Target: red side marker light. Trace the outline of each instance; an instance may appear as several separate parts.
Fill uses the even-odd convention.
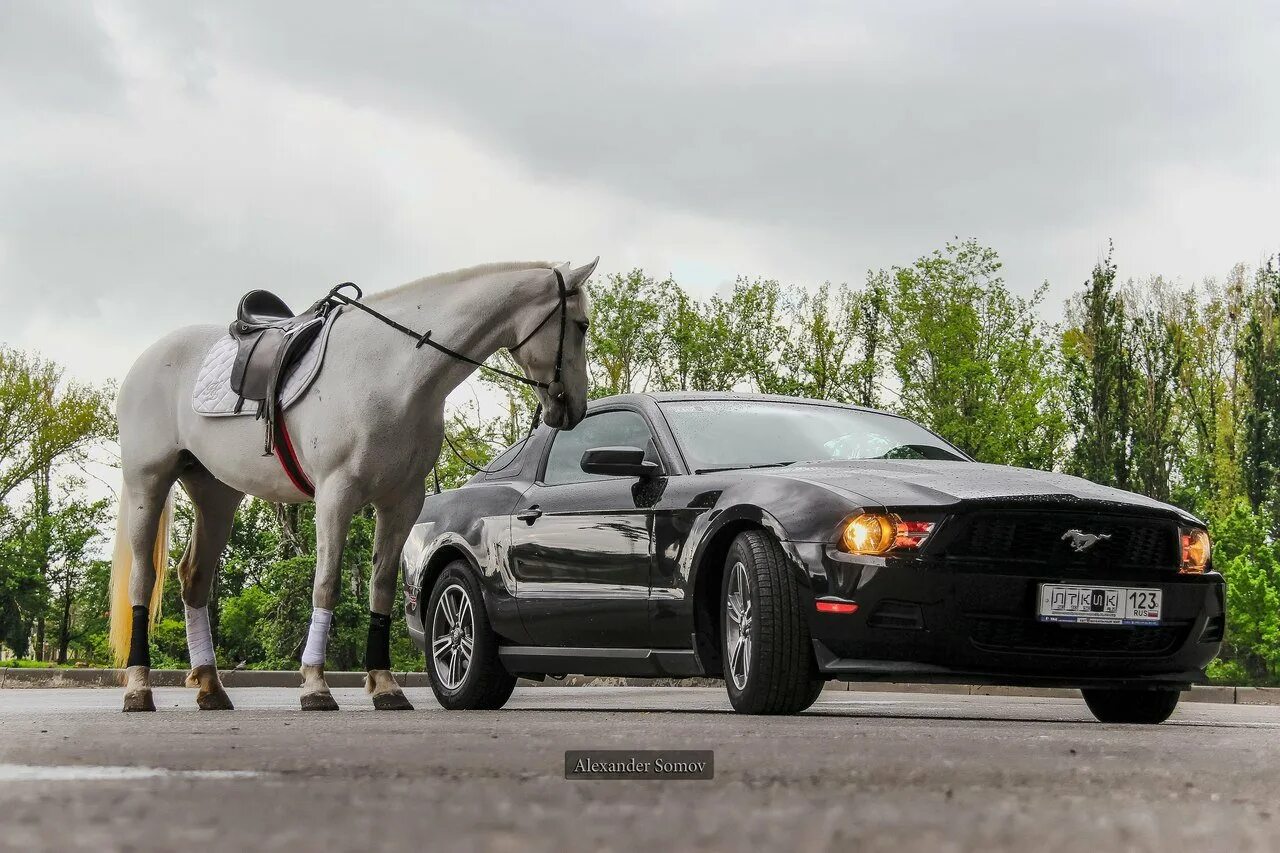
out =
[[[818,612],[838,614],[851,614],[857,612],[858,608],[858,604],[854,602],[839,601],[831,600],[818,600],[816,603],[816,608]]]

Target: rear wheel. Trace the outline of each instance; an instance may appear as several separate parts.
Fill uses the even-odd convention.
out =
[[[471,569],[460,560],[446,566],[434,584],[424,621],[427,645],[427,673],[434,693],[441,706],[451,710],[494,710],[502,707],[510,696],[516,683],[516,677],[507,672],[499,659],[497,638],[489,624],[479,583]]]
[[[1094,688],[1081,690],[1088,708],[1101,723],[1158,724],[1168,719],[1178,704],[1181,691],[1167,688],[1153,689],[1129,689]]]
[[[778,542],[765,532],[756,530],[740,534],[731,546],[727,557],[721,595],[722,657],[728,695],[736,712],[754,714],[791,714],[804,710],[816,700],[822,686],[813,656],[807,621],[801,607],[800,587]]]

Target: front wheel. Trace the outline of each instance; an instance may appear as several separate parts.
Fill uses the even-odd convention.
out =
[[[1176,708],[1180,698],[1180,691],[1168,688],[1146,689],[1091,688],[1081,690],[1088,708],[1100,722],[1109,723],[1144,724],[1159,724],[1168,719]]]
[[[427,644],[427,672],[435,697],[444,708],[452,710],[495,710],[501,708],[509,698],[516,684],[516,677],[508,673],[498,657],[498,639],[489,624],[480,585],[474,574],[463,561],[455,561],[446,567],[436,580],[429,601],[424,622]]]
[[[730,700],[736,712],[752,714],[793,714],[811,706],[823,687],[813,655],[806,614],[802,611],[800,586],[779,543],[764,531],[752,530],[739,535],[731,545],[726,562],[721,596],[722,656],[726,684]]]

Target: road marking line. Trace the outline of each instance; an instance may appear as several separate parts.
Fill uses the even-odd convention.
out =
[[[258,771],[222,770],[176,770],[161,768],[122,766],[45,766],[0,763],[0,782],[59,781],[114,781],[163,778],[232,779],[256,777],[264,774]]]

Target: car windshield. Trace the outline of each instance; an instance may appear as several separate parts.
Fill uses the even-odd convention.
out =
[[[664,402],[659,404],[691,469],[698,471],[833,460],[881,459],[924,459],[964,461],[964,457],[954,447],[910,420],[885,414],[825,405],[786,402],[713,400]]]

